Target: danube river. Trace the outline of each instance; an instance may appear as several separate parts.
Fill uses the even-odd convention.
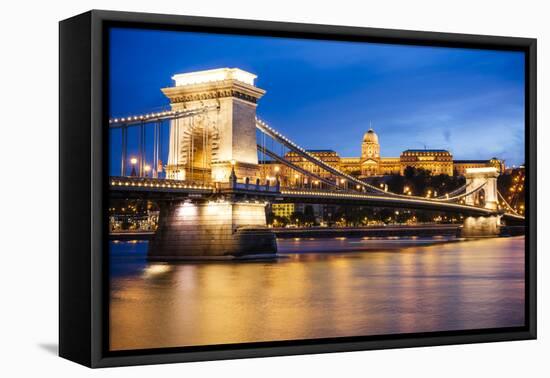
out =
[[[110,322],[111,350],[118,350],[333,337],[523,326],[524,319],[524,236],[463,241],[452,239],[392,238],[279,239],[278,244],[281,257],[273,261],[180,263],[146,262],[147,241],[111,242],[111,289]]]

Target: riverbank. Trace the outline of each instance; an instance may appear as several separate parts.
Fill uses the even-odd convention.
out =
[[[420,225],[394,225],[362,227],[323,227],[301,228],[271,228],[278,239],[293,238],[323,238],[346,237],[410,237],[415,236],[420,237],[443,236],[449,236],[460,237],[462,225],[454,224],[424,224]],[[115,232],[109,234],[109,240],[149,240],[154,235],[154,231],[136,232],[127,231],[129,232]],[[516,236],[525,234],[525,226],[502,226],[500,236]]]

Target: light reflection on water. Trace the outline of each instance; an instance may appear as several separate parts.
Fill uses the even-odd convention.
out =
[[[127,243],[111,243],[111,349],[117,350],[333,337],[520,326],[524,325],[524,237],[448,242],[423,238],[391,239],[348,238],[344,240],[307,238],[279,240],[279,249],[284,258],[268,262],[150,263],[146,261],[147,242]]]

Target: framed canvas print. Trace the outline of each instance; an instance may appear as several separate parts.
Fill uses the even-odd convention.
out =
[[[92,11],[60,22],[60,356],[91,367],[99,367],[526,339],[536,338],[536,164],[535,160],[536,102],[536,40],[532,39],[101,11]]]

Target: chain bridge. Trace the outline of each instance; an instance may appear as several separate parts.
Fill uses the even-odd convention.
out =
[[[270,203],[284,202],[349,205],[425,210],[459,214],[464,217],[463,236],[497,236],[502,220],[521,221],[524,217],[516,213],[497,190],[497,168],[472,168],[466,171],[466,184],[443,195],[430,198],[391,192],[370,184],[366,180],[344,172],[322,160],[259,118],[256,112],[258,101],[266,92],[255,85],[256,76],[240,69],[225,68],[174,75],[174,86],[161,89],[170,102],[170,109],[109,119],[111,148],[115,143],[120,153],[120,171],[108,178],[110,198],[136,198],[156,200],[160,207],[159,226],[149,246],[150,258],[169,259],[272,254],[276,252],[275,236],[266,226],[265,206]],[[270,167],[274,161],[285,170],[287,176],[293,179],[282,182],[279,171],[271,172]],[[138,138],[137,148],[129,154],[129,134]],[[296,165],[296,159],[288,159],[288,152],[309,164]]]

